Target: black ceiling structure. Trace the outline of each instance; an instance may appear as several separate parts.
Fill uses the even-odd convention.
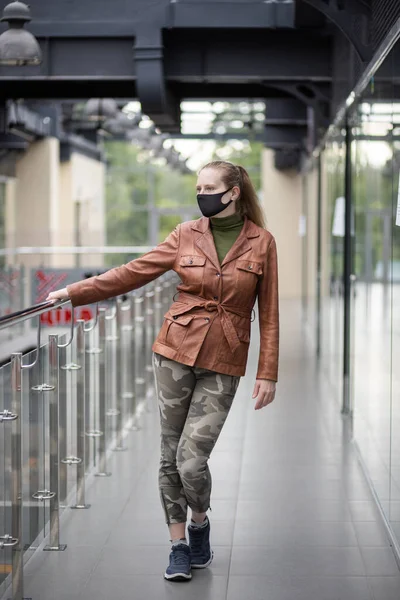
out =
[[[277,151],[276,166],[294,165],[301,152],[311,152],[323,135],[339,107],[345,100],[386,34],[400,15],[400,1],[393,0],[130,0],[31,0],[30,5],[32,20],[27,28],[38,39],[43,57],[42,65],[21,67],[0,66],[0,106],[10,99],[23,101],[46,100],[47,107],[54,101],[100,97],[140,100],[143,112],[150,117],[161,131],[180,135],[180,103],[185,100],[260,100],[266,103],[264,143]],[[8,26],[0,23],[0,34]]]

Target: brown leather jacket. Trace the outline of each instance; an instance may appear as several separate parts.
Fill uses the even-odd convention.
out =
[[[122,266],[114,268],[103,274],[66,286],[73,306],[88,304],[137,289],[169,270],[174,270],[182,281],[177,287],[179,294],[164,317],[164,322],[152,347],[153,351],[184,364],[194,365],[222,373],[241,376],[245,374],[250,338],[250,326],[252,310],[257,296],[259,309],[260,351],[256,378],[277,380],[279,335],[278,280],[276,245],[273,235],[245,217],[244,225],[238,237],[220,265],[208,219],[203,217],[196,220],[180,223],[165,240],[148,253]]]

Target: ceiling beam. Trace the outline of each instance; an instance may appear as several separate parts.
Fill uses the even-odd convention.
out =
[[[249,2],[209,2],[193,1],[189,2],[176,2],[170,4],[169,15],[169,26],[175,28],[241,28],[276,28],[283,27],[292,29],[295,25],[295,4],[293,0],[252,3],[250,8]]]
[[[299,148],[304,146],[304,143],[307,137],[307,127],[295,126],[271,126],[267,125],[264,130],[264,144],[268,147],[277,149],[286,148]]]
[[[370,24],[371,14],[371,3],[366,3],[362,0],[344,0],[340,1],[334,0],[302,0],[320,12],[338,27],[350,42],[356,51],[361,61],[365,63],[369,62],[373,55],[373,47],[369,39],[366,40],[362,38],[368,37],[371,28]]]
[[[68,2],[41,0],[35,0],[33,11],[33,20],[28,29],[37,37],[88,37],[129,36],[139,33],[144,24],[157,24],[159,29],[186,28],[218,29],[257,28],[293,28],[295,24],[295,0],[252,1],[206,0],[196,0],[173,2],[166,0],[151,1],[147,0],[112,0],[112,2],[103,0],[89,0],[74,3],[73,9],[69,9]],[[5,25],[0,25],[0,32],[4,29]]]
[[[240,44],[234,31],[221,31],[217,34],[209,36],[205,39],[202,31],[173,31],[164,33],[165,59],[165,72],[167,80],[181,82],[220,83],[237,82],[250,83],[262,80],[266,82],[273,80],[290,81],[330,82],[332,78],[331,45],[329,38],[293,31],[269,31],[269,32],[245,30],[240,33]]]
[[[266,124],[277,125],[291,124],[298,125],[307,125],[307,113],[305,104],[296,98],[270,98],[266,100],[266,108],[265,112],[266,118]]]

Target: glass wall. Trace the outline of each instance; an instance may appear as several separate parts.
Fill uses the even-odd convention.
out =
[[[355,287],[352,329],[352,402],[354,409],[354,435],[385,515],[400,544],[400,391],[398,366],[400,357],[400,321],[399,317],[400,297],[400,220],[396,226],[400,156],[400,99],[398,81],[400,51],[398,43],[372,78],[352,112],[353,159],[352,164],[353,197],[355,220],[354,255]]]
[[[338,128],[333,131],[321,160],[321,186],[322,222],[321,256],[322,260],[321,277],[321,331],[320,335],[321,365],[331,384],[336,393],[337,399],[340,403],[341,393],[341,386],[337,384],[342,380],[343,368],[343,264],[344,240],[344,180],[346,151],[344,130]]]
[[[400,548],[400,228],[400,210],[398,206],[400,165],[400,42],[398,42],[350,108],[347,116],[350,134],[349,144],[346,149],[345,123],[340,124],[332,132],[322,155],[321,282],[321,365],[335,390],[340,404],[343,400],[344,297],[343,292],[344,276],[345,202],[351,198],[352,283],[351,296],[350,357],[350,408],[352,412],[353,436],[386,519]],[[346,152],[350,153],[350,196],[345,200],[345,174]]]

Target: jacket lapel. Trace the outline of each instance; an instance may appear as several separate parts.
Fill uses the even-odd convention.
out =
[[[209,220],[207,217],[203,217],[198,220],[195,223],[192,227],[195,231],[199,231],[202,235],[197,238],[194,243],[210,261],[218,271],[221,269],[215,245],[213,236],[209,224]]]
[[[221,267],[228,263],[236,259],[247,252],[252,249],[252,247],[248,239],[250,237],[256,237],[257,233],[253,233],[252,223],[248,219],[247,217],[244,217],[244,224],[240,233],[238,237],[226,255],[222,262]]]
[[[257,226],[253,224],[245,215],[243,227],[238,237],[223,260],[220,265],[214,241],[209,222],[209,218],[203,217],[195,221],[192,228],[202,234],[195,240],[195,244],[218,270],[223,266],[249,251],[253,248],[249,242],[249,238],[259,237],[259,232]]]

